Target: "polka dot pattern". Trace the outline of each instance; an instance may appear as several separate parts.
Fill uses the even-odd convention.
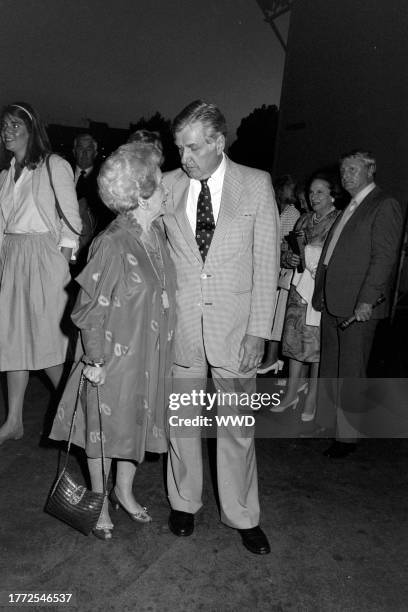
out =
[[[205,261],[211,242],[215,227],[211,198],[211,194],[206,179],[201,181],[201,190],[198,198],[197,207],[196,234],[196,239],[203,261]]]

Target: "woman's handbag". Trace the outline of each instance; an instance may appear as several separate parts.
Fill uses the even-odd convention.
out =
[[[45,507],[45,511],[87,535],[95,528],[101,512],[103,504],[107,494],[106,478],[104,465],[105,461],[104,452],[101,409],[100,407],[99,388],[96,386],[99,419],[102,465],[103,485],[104,489],[103,493],[98,493],[88,490],[85,486],[79,485],[67,469],[73,429],[80,397],[84,384],[85,377],[82,373],[69,433],[67,452],[64,466],[51,491]]]

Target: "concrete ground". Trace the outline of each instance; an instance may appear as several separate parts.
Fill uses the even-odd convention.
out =
[[[257,439],[262,525],[270,540],[272,551],[268,556],[255,556],[243,549],[238,533],[220,524],[207,460],[206,465],[204,507],[198,515],[194,534],[189,539],[172,536],[167,526],[168,508],[163,483],[163,458],[158,462],[145,462],[140,468],[135,481],[136,498],[148,506],[155,521],[148,525],[135,524],[121,511],[114,517],[115,527],[113,541],[104,543],[91,536],[85,537],[42,511],[56,472],[58,448],[41,440],[41,432],[50,395],[42,379],[34,375],[30,379],[25,408],[25,435],[22,440],[4,443],[0,448],[0,608],[6,604],[7,593],[73,593],[77,605],[34,609],[77,609],[83,611],[229,611],[244,610],[348,612],[406,611],[408,607],[408,523],[407,440],[363,440],[355,454],[344,460],[332,461],[322,456],[328,440],[303,438]],[[299,412],[274,417],[299,422]],[[80,465],[74,456],[71,467],[81,479]],[[205,454],[212,457],[212,440],[204,442]],[[0,408],[0,421],[5,416],[3,399]]]

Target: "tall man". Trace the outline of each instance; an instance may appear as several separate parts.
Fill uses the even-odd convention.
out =
[[[321,331],[320,389],[317,419],[322,425],[330,425],[330,420],[335,421],[337,428],[337,440],[325,451],[325,455],[332,458],[344,457],[354,450],[358,422],[356,416],[363,407],[358,405],[361,395],[357,381],[353,382],[346,379],[365,378],[375,332],[379,320],[386,317],[390,307],[390,296],[399,249],[402,229],[402,211],[398,202],[383,192],[374,182],[376,163],[372,154],[362,150],[355,150],[341,157],[340,168],[342,184],[352,198],[349,204],[333,225],[324,246],[317,271],[313,304],[315,309],[322,310]],[[343,331],[339,327],[340,322],[355,315],[356,322]],[[386,300],[375,308],[375,303],[382,295]]]
[[[165,175],[165,183],[170,192],[167,202],[168,213],[164,219],[170,252],[176,267],[178,292],[174,389],[175,393],[190,393],[194,389],[205,389],[209,365],[216,389],[222,392],[236,391],[237,380],[248,393],[255,390],[256,370],[264,353],[264,341],[270,337],[279,263],[279,219],[269,174],[233,163],[224,154],[226,131],[225,118],[215,105],[195,100],[174,119],[173,130],[180,154],[182,168]],[[217,473],[222,522],[239,530],[244,544],[252,553],[263,554],[270,552],[267,538],[259,526],[259,506],[253,429],[229,425],[217,434]],[[201,438],[185,428],[171,427],[168,469],[168,489],[171,508],[169,527],[177,536],[189,536],[194,530],[194,515],[202,505],[202,467]],[[195,417],[203,407],[192,404],[179,409],[178,416]],[[239,414],[238,405],[230,405],[229,414]]]

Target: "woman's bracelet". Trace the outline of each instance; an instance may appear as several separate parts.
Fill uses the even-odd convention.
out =
[[[88,358],[88,357],[84,355],[82,358],[83,363],[84,363],[93,367],[102,367],[105,365],[105,361],[103,358],[95,359]]]

